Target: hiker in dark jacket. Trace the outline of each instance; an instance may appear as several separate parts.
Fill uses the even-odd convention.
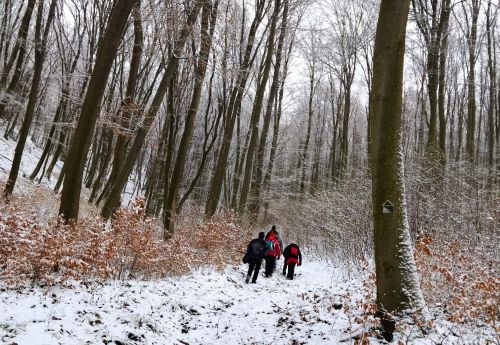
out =
[[[249,283],[253,271],[252,283],[256,283],[262,260],[265,256],[266,252],[266,243],[264,240],[265,233],[260,231],[258,238],[252,240],[248,245],[247,250],[243,259],[243,263],[248,263],[249,265],[247,276],[245,282]]]
[[[295,266],[301,266],[302,262],[302,257],[299,246],[295,243],[291,243],[284,249],[283,254],[284,258],[283,275],[286,275],[287,268],[288,270],[287,279],[293,280],[294,274]]]

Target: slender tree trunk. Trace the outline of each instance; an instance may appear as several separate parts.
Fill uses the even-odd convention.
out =
[[[29,24],[31,20],[33,11],[37,0],[28,0],[27,7],[23,16],[17,37],[16,42],[12,50],[11,54],[2,71],[2,75],[0,79],[0,90],[2,90],[7,82],[10,72],[17,58],[19,64],[19,61],[24,59],[24,55],[26,50],[26,39],[28,35],[29,31]]]
[[[488,1],[486,25],[487,37],[488,64],[489,78],[489,93],[488,116],[488,165],[493,176],[495,164],[494,154],[495,148],[495,130],[496,96],[495,92],[496,84],[496,72],[494,63],[493,46],[494,32],[492,28],[491,7],[491,0]],[[500,155],[500,152],[496,153]]]
[[[227,159],[228,159],[235,122],[242,99],[250,70],[251,60],[251,56],[258,27],[261,22],[265,5],[265,1],[257,0],[256,5],[256,13],[251,25],[242,61],[235,86],[232,91],[226,113],[226,117],[224,131],[217,161],[212,178],[205,208],[205,215],[208,219],[213,216],[217,209],[226,173]]]
[[[316,80],[315,79],[315,69],[314,64],[310,72],[309,83],[308,115],[308,118],[306,136],[302,148],[300,156],[301,177],[300,184],[300,193],[302,197],[304,194],[305,188],[306,172],[306,168],[308,164],[308,155],[312,124],[313,114],[314,116],[313,103],[314,93]]]
[[[258,149],[256,153],[255,160],[254,177],[251,188],[251,202],[249,205],[249,212],[258,216],[261,202],[261,196],[263,173],[263,167],[268,134],[272,115],[273,105],[275,102],[280,83],[280,77],[281,65],[283,57],[283,49],[287,28],[289,0],[284,0],[283,5],[283,9],[282,20],[276,53],[276,60],[273,75],[273,80],[270,89],[264,119],[263,126]]]
[[[169,186],[168,192],[164,197],[163,213],[164,219],[164,239],[170,239],[174,232],[174,226],[172,217],[176,209],[176,200],[184,171],[184,168],[187,157],[194,128],[196,116],[198,112],[208,60],[212,44],[212,40],[217,17],[218,5],[218,0],[215,0],[214,4],[210,5],[208,0],[204,0],[203,7],[201,25],[201,37],[200,52],[194,76],[195,80],[190,107],[185,122],[184,132],[179,145],[177,157],[173,170]]]
[[[467,159],[472,162],[475,156],[475,135],[476,113],[476,105],[475,94],[476,90],[475,85],[476,45],[477,41],[477,25],[480,7],[480,0],[471,0],[472,8],[472,14],[471,12],[472,20],[470,30],[467,37],[469,64],[469,68],[467,80],[468,89],[467,98],[467,116],[466,153]]]
[[[137,0],[132,10],[134,30],[134,44],[132,52],[132,56],[125,95],[120,111],[122,116],[119,125],[128,131],[130,128],[130,120],[133,114],[138,112],[138,108],[134,101],[139,69],[143,50],[143,36],[141,10],[141,0]],[[102,199],[107,197],[112,186],[115,182],[125,155],[128,138],[124,133],[118,132],[113,152],[113,158],[111,172],[109,177],[101,194],[95,204],[99,204]]]
[[[240,213],[244,212],[246,207],[248,194],[249,194],[253,168],[254,159],[254,155],[257,148],[257,143],[259,136],[259,125],[261,112],[263,105],[264,96],[271,68],[274,51],[275,33],[281,5],[281,0],[274,0],[274,12],[272,16],[270,29],[268,37],[266,58],[264,62],[264,66],[255,97],[251,117],[250,130],[251,128],[251,134],[245,161],[245,172],[238,206]],[[258,215],[251,215],[255,220]]]
[[[179,38],[176,42],[171,56],[170,57],[163,76],[153,100],[145,116],[143,125],[138,129],[129,153],[124,162],[119,174],[101,211],[101,216],[106,219],[110,218],[112,213],[119,204],[121,193],[133,168],[135,162],[140,153],[142,147],[150,127],[152,124],[170,83],[178,64],[179,58],[183,51],[187,40],[196,21],[201,8],[201,2],[195,2],[194,6],[182,30]]]
[[[439,137],[439,149],[440,159],[443,171],[446,163],[446,114],[445,105],[446,99],[445,95],[446,83],[446,62],[448,49],[449,25],[449,18],[451,10],[450,5],[450,0],[444,0],[443,2],[442,15],[441,13],[442,31],[440,37],[441,39],[439,57],[439,75],[438,98]]]
[[[37,99],[39,86],[45,58],[47,39],[55,12],[55,8],[57,4],[57,0],[52,0],[50,4],[49,10],[43,33],[42,32],[43,8],[43,1],[39,2],[36,24],[35,35],[35,58],[34,71],[32,83],[25,115],[21,128],[19,138],[17,143],[10,173],[4,191],[4,196],[12,195],[19,171],[22,156],[33,118]]]
[[[203,149],[202,155],[197,172],[194,177],[186,191],[179,202],[177,208],[177,213],[179,213],[183,205],[194,189],[201,177],[208,159],[208,156],[214,145],[218,136],[217,134],[220,122],[224,111],[223,106],[219,106],[218,113],[213,123],[213,126],[211,131],[206,130],[205,135],[205,139],[203,145]],[[206,127],[208,120],[208,114],[209,114],[212,95],[212,83],[214,75],[215,69],[215,65],[214,68],[209,88],[209,94],[206,114],[205,117]],[[213,131],[213,135],[209,142],[209,135],[212,130]]]
[[[8,100],[6,97],[13,94],[17,88],[21,75],[22,68],[25,58],[27,43],[27,38],[29,31],[29,26],[36,0],[28,0],[27,8],[23,17],[15,45],[14,46],[8,62],[2,72],[2,75],[0,79],[0,91],[3,90],[6,84],[11,70],[17,57],[17,61],[12,78],[5,93],[0,101],[0,119],[5,118],[5,110]]]

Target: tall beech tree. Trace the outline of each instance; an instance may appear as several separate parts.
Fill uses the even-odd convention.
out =
[[[377,306],[382,315],[414,308],[424,311],[425,305],[414,260],[406,209],[402,149],[401,116],[403,70],[406,27],[410,0],[382,0],[379,15],[376,33],[373,61],[373,76],[371,104],[371,151],[372,191],[377,297]]]
[[[78,218],[81,188],[85,164],[96,122],[99,113],[99,109],[111,68],[123,35],[124,29],[133,6],[137,0],[118,0],[114,7],[98,51],[96,60],[85,96],[77,126],[73,135],[68,152],[69,159],[65,160],[63,189],[61,195],[61,202],[59,210],[59,214],[67,221]]]
[[[235,84],[231,91],[229,102],[226,110],[224,130],[215,168],[213,172],[208,195],[205,207],[205,216],[210,217],[214,215],[217,209],[226,173],[228,157],[230,152],[231,143],[233,136],[235,122],[238,116],[249,75],[251,66],[255,57],[254,46],[258,28],[262,21],[268,7],[266,1],[262,0],[255,1],[255,15],[250,27],[239,69]]]

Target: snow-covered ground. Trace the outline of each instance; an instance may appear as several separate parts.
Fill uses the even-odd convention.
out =
[[[26,177],[32,173],[43,151],[39,148],[28,138],[26,143],[21,162],[18,180],[22,184]],[[12,164],[16,143],[13,139],[6,140],[3,135],[4,128],[0,126],[0,150],[0,180],[6,180],[9,174]],[[49,182],[46,178],[42,179],[41,183],[49,187],[53,188],[57,181],[57,179],[63,163],[59,162],[54,166],[53,175]]]
[[[142,282],[134,281],[84,285],[78,284],[71,287],[35,288],[16,291],[2,289],[0,296],[0,339],[6,344],[77,344],[114,343],[131,344],[135,343],[152,344],[288,344],[296,343],[319,344],[330,344],[349,339],[361,329],[350,324],[342,310],[327,311],[327,307],[346,298],[349,290],[353,290],[359,284],[337,280],[335,270],[322,262],[313,262],[298,268],[298,274],[295,280],[289,281],[277,273],[271,278],[259,277],[256,284],[244,284],[245,267],[241,266],[239,270],[229,269],[222,273],[207,269],[186,277],[156,281]]]
[[[293,281],[288,281],[277,272],[270,279],[260,276],[256,284],[244,284],[246,266],[219,272],[206,268],[185,277],[153,281],[145,281],[77,283],[67,287],[36,287],[19,290],[0,289],[0,342],[7,344],[159,344],[352,344],[375,326],[372,317],[363,318],[362,308],[355,310],[356,306],[364,302],[366,290],[358,278],[350,278],[330,263],[319,261],[305,262],[297,271],[297,275]],[[410,325],[395,336],[406,344],[494,344],[491,337],[481,336],[481,331],[464,333],[460,327],[452,329],[442,320],[436,320],[434,333],[423,338]],[[371,344],[382,344],[387,342],[372,335],[366,339]]]

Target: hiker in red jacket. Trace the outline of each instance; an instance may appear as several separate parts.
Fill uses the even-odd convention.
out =
[[[299,246],[295,243],[291,243],[284,249],[283,254],[284,258],[283,275],[286,275],[287,268],[288,270],[287,279],[293,280],[294,274],[295,266],[301,266],[302,262],[302,257]]]
[[[273,225],[273,229],[267,234],[266,239],[266,248],[267,250],[265,258],[266,263],[265,270],[265,277],[271,277],[275,268],[276,260],[279,260],[281,255],[281,249],[278,236],[274,226]],[[273,231],[274,228],[274,233]]]

